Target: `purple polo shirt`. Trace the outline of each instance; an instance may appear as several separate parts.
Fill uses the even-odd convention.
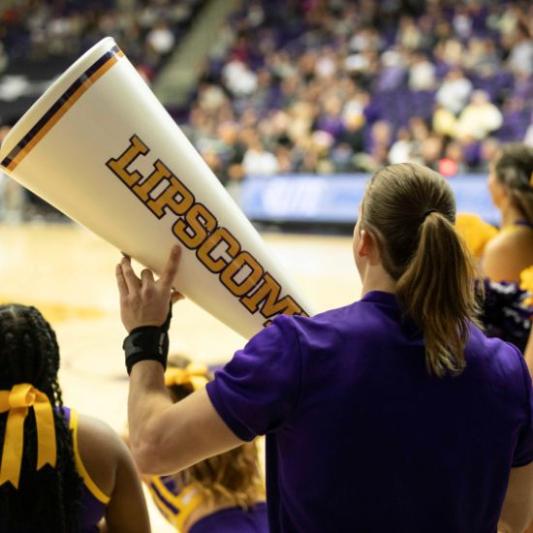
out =
[[[411,322],[403,320],[394,295],[374,290],[354,304],[309,318],[281,316],[247,343],[217,375],[207,388],[212,404],[229,428],[244,441],[266,433],[267,499],[271,532],[330,532],[495,533],[511,466],[524,466],[533,460],[532,390],[528,370],[517,348],[496,339],[488,339],[473,325],[466,350],[467,368],[459,377],[433,378],[426,372],[422,337]]]

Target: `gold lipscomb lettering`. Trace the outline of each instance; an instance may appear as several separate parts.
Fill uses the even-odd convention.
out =
[[[130,187],[142,179],[142,175],[137,171],[130,172],[126,169],[141,155],[146,155],[150,150],[140,139],[137,135],[133,135],[130,139],[130,143],[126,150],[116,158],[112,158],[107,161],[106,164],[111,170],[116,175],[127,185]]]
[[[221,283],[252,314],[259,312],[268,322],[278,314],[297,315],[308,315],[301,306],[289,295],[281,297],[281,286],[250,252],[243,250],[241,243],[228,229],[220,225],[215,215],[204,204],[197,202],[193,193],[169,168],[162,160],[156,159],[151,173],[145,177],[137,170],[131,168],[138,159],[150,153],[150,147],[134,134],[125,150],[115,158],[110,158],[105,164],[158,220],[169,214],[177,217],[172,227],[173,235],[187,248],[195,251],[197,258],[206,269],[218,276]]]

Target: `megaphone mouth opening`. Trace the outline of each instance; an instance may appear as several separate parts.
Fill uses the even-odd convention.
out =
[[[0,165],[11,172],[23,158],[54,125],[97,79],[109,69],[123,54],[111,37],[106,37],[93,46],[68,68],[62,75],[58,77],[19,120],[7,135],[0,147]]]

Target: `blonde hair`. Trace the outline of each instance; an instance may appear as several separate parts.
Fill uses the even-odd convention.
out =
[[[224,503],[246,509],[265,498],[265,492],[263,479],[260,468],[256,443],[253,440],[225,453],[212,457],[192,466],[176,475],[175,481],[182,486],[194,484],[196,488],[210,504]],[[179,401],[193,392],[194,388],[191,382],[178,385],[169,385],[168,389],[174,401]],[[181,356],[170,356],[169,361],[169,368],[187,368],[191,362],[188,358]],[[206,370],[205,378],[211,380],[210,374]]]
[[[241,446],[225,453],[208,459],[189,468],[181,474],[181,479],[185,484],[194,483],[197,488],[210,503],[223,502],[246,509],[265,497],[264,485],[259,467],[257,449],[255,441]]]
[[[388,166],[377,172],[370,181],[361,209],[361,227],[376,237],[381,254],[384,268],[396,282],[396,294],[404,314],[413,320],[424,334],[426,366],[430,374],[441,377],[447,374],[459,374],[465,367],[464,347],[468,339],[469,323],[476,317],[477,309],[475,291],[475,271],[470,254],[455,229],[455,202],[451,189],[443,177],[428,168],[413,163],[404,163]]]

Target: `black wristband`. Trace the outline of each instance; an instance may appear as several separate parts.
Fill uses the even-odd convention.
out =
[[[166,318],[165,321],[160,327],[165,333],[167,333],[169,329],[172,317],[172,305],[170,305],[169,308],[169,310]]]
[[[125,359],[128,375],[130,374],[133,366],[137,363],[144,360],[154,360],[160,362],[164,370],[166,369],[169,345],[168,330],[168,325],[165,329],[166,322],[161,326],[144,326],[136,328],[126,337],[123,343],[123,348],[125,352]]]

